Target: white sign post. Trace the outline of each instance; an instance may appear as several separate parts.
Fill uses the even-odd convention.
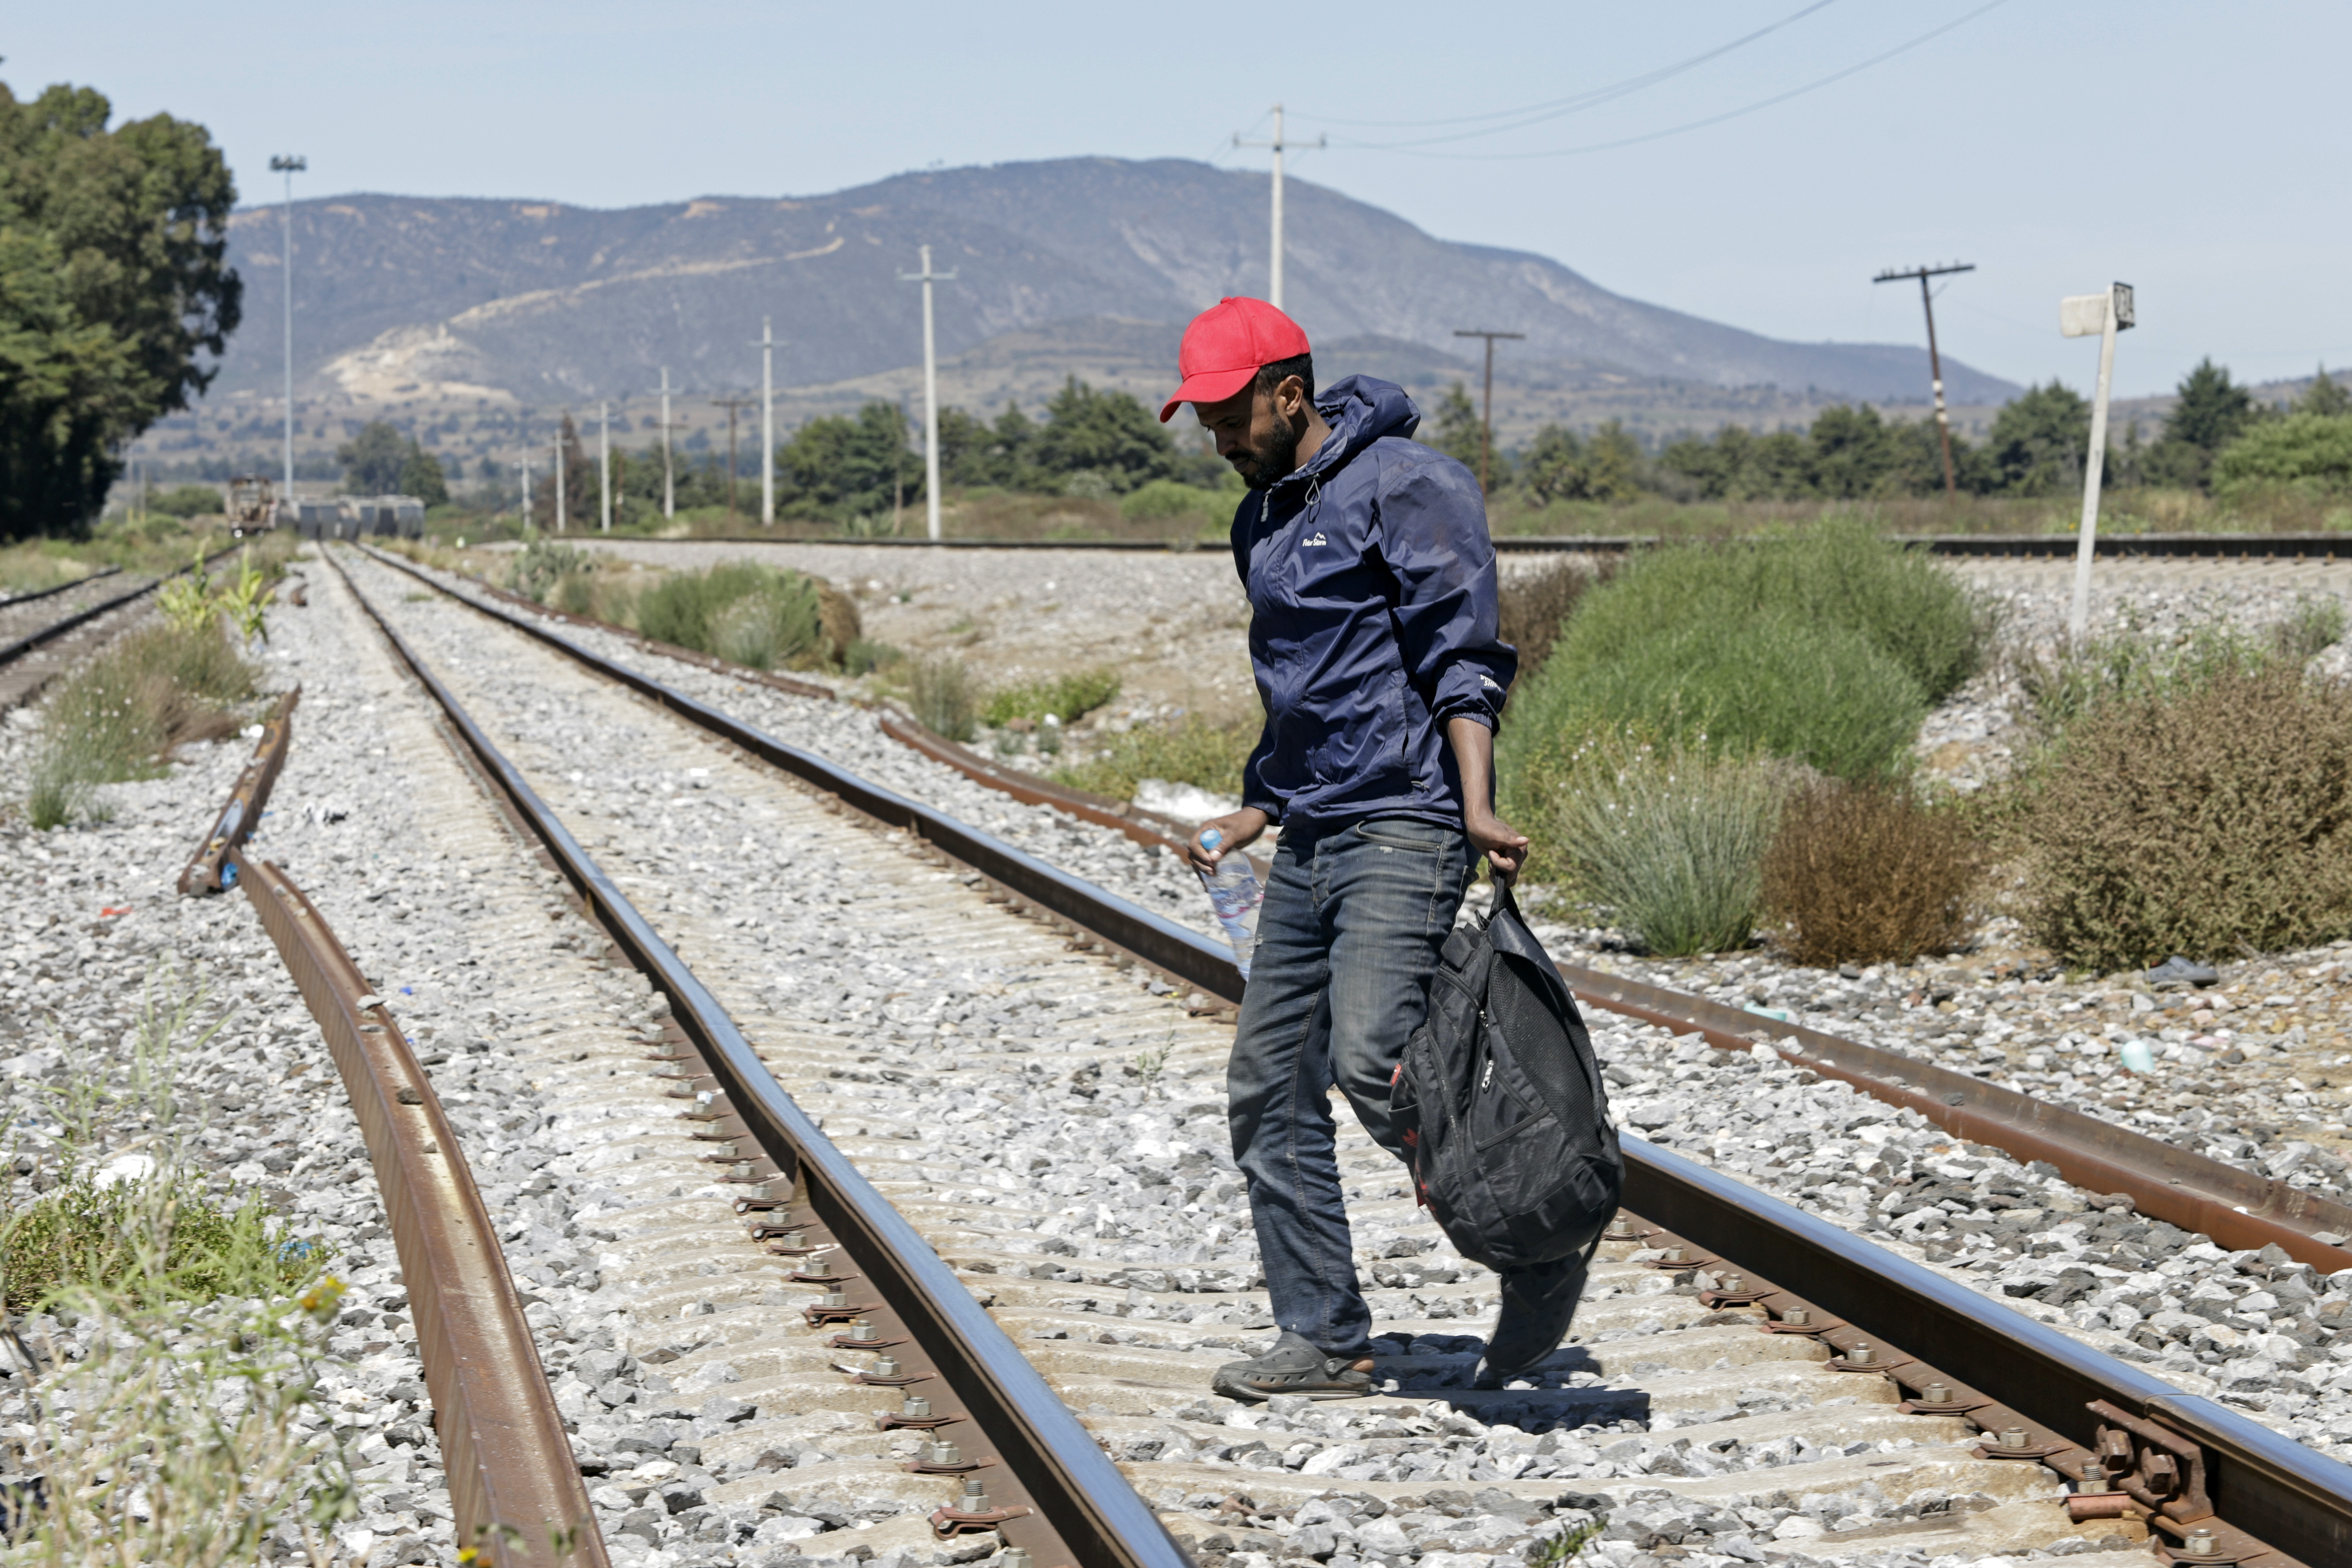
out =
[[[2086,636],[2092,565],[2095,546],[2095,531],[2103,473],[2114,353],[2117,332],[2135,325],[2134,290],[2130,285],[2117,282],[2103,294],[2063,298],[2061,310],[2062,335],[2072,337],[2098,335],[2102,342],[2085,471],[2085,481],[2070,625],[2070,639],[2079,650]]]

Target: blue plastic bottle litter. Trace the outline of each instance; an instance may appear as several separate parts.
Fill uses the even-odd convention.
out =
[[[1213,872],[1198,872],[1209,896],[1216,919],[1234,949],[1236,965],[1245,980],[1249,974],[1258,918],[1265,893],[1245,854],[1235,854],[1222,858]],[[1214,828],[1201,834],[1199,841],[1204,849],[1214,851],[1223,842],[1222,833]]]

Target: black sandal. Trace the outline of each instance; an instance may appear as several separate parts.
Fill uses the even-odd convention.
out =
[[[1229,1398],[1255,1401],[1287,1394],[1319,1400],[1363,1397],[1373,1393],[1369,1357],[1329,1357],[1295,1332],[1285,1331],[1269,1352],[1256,1358],[1225,1364],[1213,1375],[1213,1390]]]

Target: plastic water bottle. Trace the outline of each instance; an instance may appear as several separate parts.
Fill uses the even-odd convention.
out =
[[[1248,978],[1264,891],[1245,854],[1233,854],[1221,858],[1214,871],[1198,872],[1207,892],[1217,921],[1234,949],[1236,965],[1244,979]],[[1212,828],[1199,836],[1202,847],[1213,852],[1223,842],[1221,831]]]

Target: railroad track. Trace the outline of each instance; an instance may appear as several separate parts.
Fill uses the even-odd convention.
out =
[[[190,570],[184,567],[159,577],[135,580],[127,589],[110,583],[91,599],[74,591],[118,574],[120,568],[108,568],[79,582],[0,604],[0,713],[36,699],[49,682],[128,624],[136,605],[165,582]],[[227,550],[211,556],[205,564],[215,564],[235,552]],[[69,597],[74,601],[62,606],[51,601]]]
[[[2338,533],[2133,533],[2108,531],[2095,537],[2095,554],[2099,559],[2231,560],[2352,560],[2352,535]],[[692,544],[811,544],[866,546],[880,550],[986,550],[1164,552],[1201,548],[1194,542],[943,539],[882,538],[878,539],[810,538],[748,534],[698,536],[664,542]],[[2074,533],[1897,535],[1937,555],[2027,560],[2073,560],[2078,547]],[[1581,536],[1496,535],[1492,542],[1499,553],[1620,553],[1659,543],[1658,536]]]
[[[455,606],[394,606],[378,586],[372,609],[408,641],[420,670],[433,669],[480,766],[507,784],[511,806],[583,889],[623,952],[649,963],[682,1024],[684,1051],[655,1070],[703,1077],[745,1129],[739,1138],[778,1171],[809,1172],[811,1142],[793,1142],[792,1123],[756,1069],[763,1054],[771,1079],[811,1113],[844,1129],[844,1152],[864,1167],[885,1162],[916,1167],[888,1187],[923,1240],[958,1270],[962,1290],[978,1285],[993,1299],[995,1320],[1025,1334],[1094,1335],[1057,1341],[1043,1362],[1065,1405],[1090,1411],[1089,1452],[1099,1443],[1126,1457],[1125,1468],[1181,1535],[1213,1552],[1269,1542],[1263,1515],[1245,1507],[1204,1520],[1183,1502],[1240,1482],[1259,1509],[1339,1488],[1357,1500],[1338,1516],[1292,1525],[1387,1540],[1382,1516],[1399,1532],[1433,1529],[1424,1515],[1478,1506],[1505,1510],[1478,1517],[1530,1526],[1579,1484],[1609,1489],[1612,1460],[1588,1436],[1649,1465],[1643,1486],[1691,1511],[1690,1535],[1754,1532],[1784,1542],[1807,1537],[1802,1513],[1769,1502],[1773,1496],[1834,1496],[1841,1486],[1883,1498],[1900,1487],[1943,1500],[1902,1525],[1863,1525],[1805,1543],[1805,1551],[1866,1549],[1882,1529],[1926,1549],[1941,1541],[1985,1551],[1990,1541],[2032,1545],[2074,1534],[2053,1468],[2081,1485],[2082,1465],[2094,1451],[2146,1479],[2137,1503],[2127,1485],[2101,1490],[2094,1503],[2125,1515],[2152,1501],[2158,1538],[2190,1549],[2214,1545],[2197,1561],[2333,1562],[2345,1545],[2346,1473],[2221,1407],[2178,1396],[2160,1384],[1849,1236],[1638,1141],[1631,1206],[1646,1217],[1597,1277],[1580,1340],[1538,1387],[1489,1397],[1458,1388],[1475,1341],[1454,1331],[1491,1301],[1455,1270],[1391,1265],[1376,1300],[1397,1352],[1382,1367],[1400,1381],[1399,1393],[1360,1413],[1339,1413],[1337,1432],[1328,1412],[1279,1411],[1267,1418],[1280,1427],[1216,1425],[1216,1403],[1198,1397],[1214,1361],[1233,1353],[1235,1334],[1264,1304],[1213,1257],[1172,1269],[1118,1258],[1115,1246],[1040,1247],[1040,1229],[1057,1220],[1029,1184],[936,1136],[953,1122],[930,1120],[923,1098],[954,1077],[997,1064],[937,1058],[943,1031],[906,1042],[903,1053],[866,1049],[778,1003],[771,957],[725,910],[705,908],[707,889],[685,867],[665,867],[636,835],[567,828],[605,816],[629,770],[610,763],[604,746],[649,759],[697,755],[730,813],[757,812],[766,831],[793,837],[823,879],[861,879],[859,931],[888,947],[894,965],[937,954],[906,951],[911,935],[936,946],[940,929],[955,930],[954,952],[998,952],[1054,976],[1031,987],[1119,1022],[1120,1035],[1106,1046],[1104,1027],[1080,1028],[1084,1042],[1036,1026],[1029,1037],[1052,1049],[1055,1070],[1074,1062],[1073,1083],[1098,1084],[1131,1045],[1165,1023],[1167,1034],[1146,1082],[1146,1102],[1154,1082],[1213,1077],[1223,1043],[1217,1027],[1135,996],[1134,973],[1115,966],[1121,956],[1166,971],[1218,995],[1215,947],[1188,932],[1160,931],[1100,900],[1078,920],[1078,889],[1043,878],[1021,857],[968,837],[954,846],[959,858],[986,878],[939,868],[921,821],[863,816],[856,805],[898,806],[838,787],[820,790],[803,768],[796,780],[778,775],[794,764],[787,748],[752,743],[716,754],[683,733],[678,721],[526,643],[455,628]],[[860,1221],[841,1201],[767,1191],[751,1202],[800,1202],[802,1209],[754,1210],[770,1228],[800,1228],[803,1244],[855,1240],[850,1258],[861,1276],[891,1277],[900,1265],[866,1256]],[[780,1405],[821,1396],[803,1381],[808,1337],[785,1312],[779,1326],[748,1307],[726,1356],[773,1355]],[[1156,1152],[1126,1161],[1155,1175],[1154,1160],[1181,1168],[1189,1153],[1214,1168],[1215,1122],[1190,1130],[1201,1141],[1179,1153],[1187,1120],[1164,1108],[1137,1113],[1176,1135],[1143,1134]],[[1359,1206],[1360,1222],[1409,1259],[1424,1254],[1401,1191]],[[730,1273],[773,1280],[775,1266],[735,1232],[707,1225],[698,1228],[718,1252],[702,1259]],[[2213,1514],[2200,1515],[2204,1502],[2156,1490],[2179,1458],[2158,1459],[2167,1442],[2194,1447]],[[1291,1451],[1310,1447],[1299,1472],[1247,1464],[1248,1455],[1274,1452],[1259,1438],[1236,1458],[1234,1432],[1285,1428]],[[1350,1177],[1392,1190],[1393,1166],[1348,1125],[1341,1142]],[[1469,1445],[1439,1437],[1434,1410],[1496,1415]],[[1012,919],[981,889],[988,888],[1074,930],[1045,935]],[[1023,1437],[987,1432],[1008,1470],[1023,1477],[1055,1468],[1043,1458],[1013,1459]],[[1661,1468],[1653,1441],[1667,1413],[1718,1416],[1677,1427],[1666,1449],[1683,1458]],[[790,867],[762,864],[751,835],[735,850],[737,874],[753,868],[791,884]],[[1593,1416],[1607,1414],[1620,1422],[1647,1415],[1651,1436],[1596,1432]],[[627,888],[588,858],[591,847],[628,857]],[[864,1086],[887,1073],[899,1077],[892,1094],[908,1104],[880,1109]],[[1044,1528],[1085,1509],[1033,1496]],[[589,781],[578,742],[591,734],[600,741],[597,782]],[[1974,1426],[1992,1433],[1983,1455],[1953,1440]],[[1763,1455],[1778,1485],[1724,1455]],[[691,975],[657,961],[662,947],[693,955]],[[699,705],[675,694],[658,699],[673,713],[696,715]],[[1073,938],[1099,948],[1108,931],[1119,953],[1072,952]],[[2103,1440],[2085,1394],[2112,1406]],[[1799,1295],[1766,1283],[1758,1265],[1767,1262],[1780,1280],[1802,1285]],[[773,1183],[756,1159],[742,1174],[755,1189]],[[2232,1530],[2244,1525],[2274,1549],[2265,1557]],[[1178,1188],[1197,1205],[1216,1184],[1189,1185],[1194,1170]],[[1864,1374],[1823,1370],[1832,1349]],[[1081,1152],[1080,1160],[1113,1157],[1117,1144]],[[1954,1497],[1990,1503],[1979,1512],[1953,1507]],[[1428,1485],[1432,1479],[1487,1483],[1475,1489]],[[1898,1411],[1898,1396],[1907,1391],[1921,1413]],[[1755,1333],[1768,1313],[1785,1331]],[[1348,1450],[1357,1418],[1364,1418],[1356,1454]],[[837,1408],[844,1387],[836,1373],[829,1392]],[[1530,1486],[1525,1477],[1545,1469],[1556,1477]],[[806,1293],[785,1293],[777,1306],[807,1300]],[[942,1365],[938,1374],[952,1388],[957,1375]],[[1685,1257],[1648,1256],[1677,1245]],[[497,674],[483,668],[494,644]],[[771,1420],[763,1400],[754,1425]],[[1246,1247],[1225,1255],[1245,1265]],[[1432,1510],[1430,1492],[1447,1493]],[[1047,1553],[1071,1542],[1045,1542]]]

